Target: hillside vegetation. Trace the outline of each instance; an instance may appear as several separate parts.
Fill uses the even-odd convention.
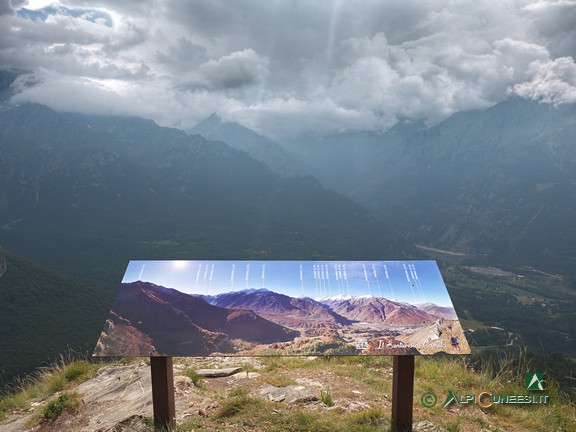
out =
[[[547,371],[560,385],[564,391],[576,397],[576,364],[572,359],[576,358],[576,313],[574,306],[576,295],[570,288],[570,282],[564,279],[535,272],[524,272],[521,276],[513,272],[498,271],[499,277],[489,273],[491,268],[477,267],[445,266],[442,270],[443,277],[449,290],[453,303],[474,353],[490,358],[501,358],[524,349],[534,366]]]
[[[99,336],[114,296],[114,290],[109,290],[46,268],[0,248],[0,300],[1,312],[0,339],[1,343],[0,356],[0,388],[17,375],[29,372],[40,366],[46,366],[60,355],[70,349],[80,352],[92,351]]]

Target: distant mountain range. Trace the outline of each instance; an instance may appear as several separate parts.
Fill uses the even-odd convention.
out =
[[[519,99],[500,103],[487,110],[458,113],[437,125],[426,129],[419,124],[401,123],[385,133],[345,133],[289,144],[289,149],[307,160],[313,174],[326,185],[367,207],[411,241],[428,246],[473,254],[476,261],[498,265],[529,266],[553,272],[576,274],[576,145],[576,103],[555,106]]]
[[[194,255],[209,258],[258,258],[395,259],[420,257],[410,243],[468,254],[468,262],[520,268],[524,266],[576,276],[576,149],[576,104],[550,105],[516,98],[498,104],[489,109],[459,113],[428,129],[423,123],[403,121],[384,133],[366,131],[321,135],[309,135],[277,143],[238,124],[212,116],[189,130],[192,135],[139,118],[57,113],[38,104],[10,105],[11,84],[20,72],[4,69],[0,74],[0,243],[55,268],[111,283],[120,277],[125,260],[136,258],[187,258]],[[316,177],[279,177],[304,171]],[[399,239],[383,222],[404,236]],[[322,184],[356,202],[324,188]],[[99,260],[92,265],[84,265],[91,259]],[[50,246],[59,243],[57,252]]]
[[[301,175],[306,172],[304,168],[304,163],[288,152],[284,148],[274,141],[255,132],[235,122],[224,122],[216,113],[212,115],[194,126],[186,130],[190,134],[199,134],[209,140],[223,141],[232,147],[245,152],[253,158],[263,163],[269,167],[274,171],[284,176]]]
[[[188,259],[193,256],[208,259],[408,259],[420,256],[416,249],[352,201],[324,188],[312,177],[283,178],[247,155],[221,142],[206,140],[198,135],[190,136],[179,130],[160,127],[151,121],[138,118],[89,116],[58,113],[42,105],[25,104],[17,106],[3,105],[0,111],[0,243],[51,267],[113,286],[119,281],[129,259]]]
[[[287,152],[302,163],[303,169],[320,180],[324,185],[354,200],[368,209],[412,242],[429,247],[469,254],[472,262],[519,268],[523,266],[576,276],[576,172],[576,104],[550,105],[516,98],[497,104],[489,109],[457,113],[437,125],[427,128],[423,123],[402,121],[384,133],[366,131],[319,135],[311,134],[279,142]],[[223,127],[212,121],[212,135]],[[226,141],[224,134],[219,138]]]

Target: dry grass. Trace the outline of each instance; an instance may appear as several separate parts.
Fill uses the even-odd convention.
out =
[[[383,396],[392,394],[392,359],[388,357],[319,357],[314,359],[299,357],[295,358],[272,358],[258,359],[264,368],[257,368],[261,375],[258,380],[234,381],[234,389],[224,381],[206,381],[201,395],[216,402],[217,407],[207,411],[204,415],[188,418],[178,426],[178,431],[212,432],[216,431],[271,432],[390,432],[390,401]],[[443,409],[443,401],[450,390],[458,394],[475,394],[481,390],[486,389],[498,394],[526,394],[524,379],[529,365],[520,358],[505,358],[498,361],[491,360],[482,365],[472,364],[464,357],[449,356],[444,358],[416,357],[414,400],[414,421],[428,420],[446,432],[489,431],[525,432],[532,431],[572,432],[576,421],[576,406],[562,396],[554,384],[549,383],[546,392],[551,402],[546,405],[494,405],[488,408],[482,408],[476,404],[453,404]],[[3,398],[0,402],[4,414],[18,408],[27,409],[31,400],[45,399],[54,391],[73,391],[73,385],[93,375],[98,366],[78,359],[66,365],[63,360],[38,375],[36,384],[23,386],[20,393]],[[278,386],[293,384],[301,377],[329,384],[330,390],[327,394],[335,405],[329,408],[326,403],[291,405],[263,400],[257,396],[257,387],[265,382]],[[419,400],[424,392],[434,392],[438,398],[436,406],[426,409]],[[367,403],[360,411],[352,412],[341,402],[346,398],[353,403],[356,397]],[[361,389],[361,396],[355,396],[351,389]]]
[[[9,413],[26,410],[32,401],[41,401],[49,398],[58,392],[71,388],[76,384],[84,381],[94,376],[96,372],[102,365],[101,363],[93,363],[81,358],[75,352],[60,356],[60,358],[48,367],[40,369],[34,374],[21,379],[15,383],[10,391],[0,397],[0,420],[5,419]]]

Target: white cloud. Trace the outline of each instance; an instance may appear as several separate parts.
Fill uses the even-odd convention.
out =
[[[275,139],[293,136],[303,131],[307,131],[319,134],[350,130],[366,130],[391,127],[396,121],[379,117],[369,110],[346,109],[329,98],[308,101],[291,98],[270,98],[260,103],[248,105],[229,100],[217,111],[223,119],[238,122],[256,131]]]
[[[101,80],[64,75],[40,69],[33,74],[24,75],[18,78],[14,85],[17,95],[12,98],[12,103],[36,102],[47,105],[57,110],[67,112],[78,112],[103,115],[135,115],[153,119],[162,125],[174,127],[187,128],[193,126],[198,119],[204,117],[209,113],[215,112],[227,103],[225,96],[215,97],[207,91],[191,93],[184,93],[169,89],[169,82],[163,81],[141,82],[109,79]],[[186,111],[186,116],[181,115]]]
[[[61,0],[60,5],[104,10],[114,21],[111,27],[77,16],[53,15],[44,22],[33,22],[11,14],[13,2],[0,0],[0,34],[0,66],[28,68],[44,80],[35,90],[24,88],[18,100],[34,100],[56,107],[101,112],[109,102],[114,110],[150,117],[166,125],[190,126],[215,111],[271,136],[302,132],[389,127],[398,118],[421,119],[433,124],[457,111],[488,107],[514,94],[552,103],[571,101],[574,84],[572,74],[576,35],[575,1],[512,0],[396,1],[364,0],[361,7],[351,0],[283,1],[255,0],[200,0],[188,2],[159,0],[117,2],[110,0]],[[59,94],[65,94],[72,100],[64,102]]]
[[[563,57],[550,61],[535,61],[530,64],[528,74],[532,76],[531,80],[514,85],[513,92],[522,97],[553,104],[568,103],[576,103],[576,65],[571,57]]]

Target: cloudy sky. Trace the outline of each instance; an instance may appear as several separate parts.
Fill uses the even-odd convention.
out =
[[[424,120],[431,125],[460,110],[485,108],[515,95],[550,103],[576,102],[576,0],[361,0],[233,0],[65,0],[57,2],[16,0],[0,0],[0,68],[19,68],[30,72],[16,81],[14,103],[29,101],[40,102],[58,110],[137,115],[151,118],[163,125],[187,128],[215,112],[225,119],[236,121],[275,139],[304,132],[333,132],[341,130],[385,130],[400,119]]]

